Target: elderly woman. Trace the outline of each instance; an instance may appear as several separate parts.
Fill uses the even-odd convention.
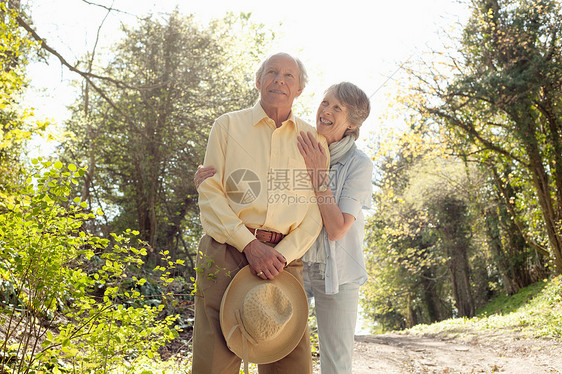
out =
[[[364,221],[361,209],[370,207],[373,165],[369,157],[355,146],[355,141],[359,135],[359,128],[369,115],[370,109],[369,99],[361,89],[347,81],[328,87],[317,112],[316,123],[317,132],[325,137],[329,146],[330,170],[324,169],[328,156],[311,133],[300,133],[298,147],[305,161],[316,195],[324,226],[317,240],[303,257],[304,268],[303,272],[305,288],[310,299],[314,297],[318,328],[322,374],[352,373],[352,360],[359,293],[359,288],[367,279],[362,247],[364,235]],[[198,169],[195,179],[196,185],[215,172],[212,168]]]

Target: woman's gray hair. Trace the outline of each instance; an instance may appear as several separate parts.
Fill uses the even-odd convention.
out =
[[[263,60],[256,72],[256,83],[260,81],[264,72],[265,67],[268,62],[273,56],[280,55],[284,55],[288,56],[294,60],[297,64],[299,71],[299,89],[303,90],[308,82],[308,75],[303,63],[297,58],[287,53],[279,53],[272,55],[268,56],[265,60]]]
[[[370,114],[370,101],[365,92],[355,85],[349,82],[340,82],[342,83],[335,84],[329,87],[325,92],[326,94],[333,93],[339,102],[348,109],[348,122],[354,127],[351,129],[347,129],[343,136],[353,135],[357,141],[359,134],[360,127]]]

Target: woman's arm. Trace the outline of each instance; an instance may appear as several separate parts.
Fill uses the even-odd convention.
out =
[[[325,167],[327,161],[327,157],[323,149],[311,133],[306,133],[302,132],[298,139],[298,148],[304,159],[311,179],[325,228],[331,241],[339,240],[344,237],[356,219],[353,215],[342,212],[336,203],[332,192],[328,185],[329,179],[329,172]]]

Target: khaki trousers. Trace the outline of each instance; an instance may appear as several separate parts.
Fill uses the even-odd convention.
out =
[[[197,269],[195,307],[195,317],[193,343],[193,359],[192,374],[239,374],[241,359],[228,349],[220,327],[219,311],[222,297],[230,282],[240,269],[248,264],[245,255],[230,245],[219,243],[205,234],[200,241],[197,259]],[[312,374],[312,362],[308,326],[298,346],[288,356],[274,363],[258,365],[259,374]],[[284,270],[296,277],[301,284],[303,283],[302,266],[301,260],[294,260]]]

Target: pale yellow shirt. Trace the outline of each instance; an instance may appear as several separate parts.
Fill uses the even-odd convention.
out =
[[[274,248],[285,257],[288,263],[302,256],[315,240],[322,227],[322,220],[304,160],[297,147],[297,136],[301,131],[317,133],[314,128],[302,120],[292,115],[277,129],[274,121],[267,117],[259,102],[252,108],[226,114],[216,120],[210,132],[205,158],[204,166],[213,166],[216,170],[216,174],[202,183],[198,188],[201,223],[206,233],[221,243],[228,243],[241,251],[256,237],[245,227],[260,228],[288,235]],[[325,138],[317,136],[324,146],[328,154]]]

